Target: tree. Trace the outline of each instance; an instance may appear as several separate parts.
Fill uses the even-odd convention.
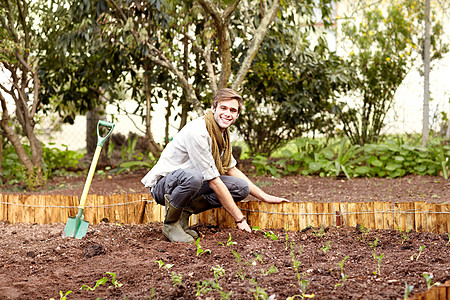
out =
[[[249,68],[252,61],[270,25],[274,20],[280,4],[280,0],[269,1],[260,7],[261,18],[256,28],[248,33],[247,38],[244,42],[248,45],[243,56],[242,64],[234,77],[232,75],[232,57],[231,52],[235,41],[230,23],[234,12],[242,2],[249,3],[240,0],[226,1],[200,0],[187,3],[176,1],[168,1],[165,7],[158,1],[153,2],[172,17],[168,22],[167,28],[161,28],[160,20],[154,19],[142,24],[132,8],[140,6],[132,1],[128,4],[112,0],[105,0],[110,8],[103,19],[110,25],[106,32],[113,33],[116,37],[120,35],[127,40],[127,47],[139,49],[145,59],[157,66],[169,71],[184,92],[187,100],[195,112],[199,115],[203,115],[203,106],[200,97],[208,97],[218,89],[229,85],[234,88],[238,89]],[[186,49],[190,50],[188,55],[182,55],[177,41],[183,41]],[[209,82],[209,90],[203,85],[204,75],[199,75],[198,71],[203,71]],[[153,31],[149,34],[148,28],[160,28],[160,31]],[[195,59],[190,59],[191,55]]]
[[[342,47],[351,51],[350,61],[357,71],[355,75],[355,83],[352,88],[353,95],[356,100],[354,105],[348,102],[341,101],[336,110],[343,124],[345,133],[354,144],[363,144],[373,142],[380,137],[380,132],[383,127],[386,114],[392,106],[395,93],[415,61],[423,52],[423,37],[421,27],[423,16],[423,5],[419,2],[410,0],[392,2],[386,7],[372,6],[365,7],[360,22],[350,21],[343,24],[342,29],[344,37],[350,44],[343,43]],[[442,33],[440,22],[435,20],[433,27],[434,37],[431,43],[434,53],[432,58],[438,58],[446,51],[446,46],[440,43],[439,38]],[[361,12],[357,8],[352,11]]]
[[[323,1],[317,6],[323,8],[321,16],[315,15],[313,10],[315,3],[305,3],[297,12],[293,6],[280,9],[279,17],[269,32],[252,64],[251,70],[244,81],[245,109],[236,123],[239,133],[243,135],[249,147],[251,155],[262,154],[269,156],[272,152],[290,140],[308,133],[321,133],[330,134],[334,128],[332,111],[337,93],[345,90],[349,79],[347,65],[335,53],[329,50],[322,32],[315,32],[317,24],[321,17],[328,28],[331,24],[326,24],[333,12],[330,3]],[[300,23],[308,25],[300,26]]]
[[[2,113],[0,125],[6,137],[14,147],[21,162],[26,169],[33,185],[41,184],[42,178],[43,147],[35,133],[35,126],[37,122],[37,113],[40,105],[39,96],[40,84],[37,71],[36,48],[36,34],[33,28],[33,22],[36,16],[31,14],[30,3],[26,0],[4,1],[0,1],[0,49],[1,65],[3,69],[7,70],[11,78],[10,87],[0,84],[0,98]],[[14,115],[10,114],[7,101],[8,96],[14,100],[15,110]],[[29,153],[22,143],[21,136],[25,136],[29,144]]]

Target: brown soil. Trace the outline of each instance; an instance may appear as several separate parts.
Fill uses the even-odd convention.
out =
[[[320,202],[371,202],[376,201],[399,202],[423,201],[431,203],[450,203],[450,180],[446,180],[442,177],[430,176],[415,176],[411,175],[400,178],[354,178],[350,180],[346,178],[327,178],[300,176],[289,176],[278,178],[267,176],[248,176],[267,193],[286,198],[293,202],[311,201]],[[89,194],[107,195],[133,193],[149,193],[140,181],[147,171],[143,170],[131,174],[107,175],[95,175],[90,186]],[[55,195],[82,195],[85,181],[85,177],[75,177],[57,178],[47,182],[47,184],[33,191],[20,190],[19,187],[0,187],[0,191],[4,193],[38,194]],[[250,195],[249,200],[255,200]]]
[[[406,284],[414,286],[412,295],[427,290],[427,283],[423,274],[433,275],[432,283],[450,280],[450,237],[446,234],[421,233],[413,231],[407,233],[393,230],[368,230],[345,227],[311,228],[298,232],[272,230],[279,240],[272,240],[268,229],[247,233],[234,229],[223,229],[201,225],[193,227],[200,233],[200,247],[207,253],[197,255],[197,246],[193,244],[170,243],[162,234],[160,223],[133,225],[104,223],[89,226],[87,235],[83,239],[62,238],[63,224],[40,225],[32,224],[9,224],[0,222],[0,299],[57,299],[68,291],[67,299],[224,299],[226,294],[231,292],[231,299],[264,299],[263,294],[279,300],[301,294],[301,280],[309,280],[304,294],[315,294],[314,299],[403,299]],[[266,191],[296,201],[341,202],[370,201],[422,201],[448,204],[450,181],[437,177],[409,176],[397,179],[363,178],[351,180],[296,176],[283,178],[259,177],[252,178]],[[147,193],[140,181],[145,172],[133,174],[94,176],[90,194]],[[42,188],[31,193],[81,195],[84,183],[84,178],[66,178],[52,181]],[[106,276],[105,282],[93,290],[81,289],[84,285],[94,288],[96,282]],[[215,282],[213,268],[220,267],[225,271]],[[123,285],[114,287],[111,276],[107,272],[114,273],[116,281]],[[10,187],[2,187],[3,192],[13,192]],[[377,256],[381,262],[378,270]]]

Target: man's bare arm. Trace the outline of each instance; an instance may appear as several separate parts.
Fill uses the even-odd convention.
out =
[[[244,216],[242,212],[236,204],[229,191],[226,186],[220,178],[221,177],[217,177],[209,181],[209,185],[216,195],[217,195],[218,199],[222,205],[227,211],[236,221],[241,220]],[[242,222],[237,224],[238,228],[250,232],[251,230],[249,226],[245,220]]]
[[[287,199],[270,195],[265,192],[258,187],[241,171],[237,168],[236,167],[232,167],[232,168],[228,170],[227,175],[239,178],[246,180],[249,185],[250,189],[250,194],[254,196],[258,199],[265,202],[271,203],[275,203],[290,202]]]

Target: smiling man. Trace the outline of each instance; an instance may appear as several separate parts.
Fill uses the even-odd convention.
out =
[[[211,107],[204,116],[186,124],[182,130],[178,132],[162,153],[158,162],[146,175],[141,181],[149,189],[156,202],[167,207],[162,232],[171,242],[193,242],[199,234],[188,226],[190,216],[217,207],[224,207],[229,214],[234,218],[239,229],[250,232],[251,230],[236,202],[243,200],[250,194],[262,201],[273,203],[288,202],[288,200],[267,194],[251,182],[236,166],[236,161],[232,155],[229,127],[234,124],[242,108],[242,97],[232,89],[225,88],[218,91],[213,100]]]

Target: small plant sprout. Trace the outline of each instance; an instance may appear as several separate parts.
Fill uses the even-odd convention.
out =
[[[256,258],[254,262],[254,266],[256,264],[256,260],[257,261],[262,264],[263,263],[263,259],[262,259],[263,257],[264,249],[262,249],[262,253],[260,253],[256,251],[253,254]]]
[[[426,247],[422,245],[422,246],[419,247],[419,251],[416,257],[416,261],[418,260],[422,252],[425,248]],[[415,254],[411,255],[411,260],[414,260],[414,255]]]
[[[209,255],[211,252],[211,250],[209,249],[202,249],[202,248],[199,243],[200,242],[200,238],[198,238],[195,242],[195,244],[197,248],[197,256],[199,256],[199,255],[208,253]]]
[[[264,232],[263,230],[264,234],[265,239],[266,238],[269,238],[273,240],[278,240],[278,237],[271,231]],[[252,229],[252,230],[257,231],[261,230],[262,232],[262,229],[257,226],[253,226]]]
[[[404,300],[407,300],[408,299],[410,294],[414,287],[413,285],[409,285],[405,282]]]
[[[67,300],[68,293],[69,294],[73,292],[70,290],[65,293],[61,291],[59,291],[60,296],[60,300]]]
[[[379,239],[377,237],[372,244],[372,242],[369,242],[369,246],[371,247],[373,254],[376,254],[376,248],[378,247],[378,243]]]
[[[216,266],[211,268],[210,270],[213,271],[214,277],[217,282],[219,278],[225,275],[225,270],[222,266],[218,265]]]
[[[278,240],[278,238],[272,231],[269,231],[265,232],[265,238],[270,238],[272,240]]]
[[[314,230],[313,232],[313,236],[314,235],[318,237],[321,237],[325,236],[325,230],[323,226],[321,226],[318,230]]]
[[[358,227],[361,233],[361,236],[357,238],[359,240],[363,242],[365,242],[366,239],[368,234],[369,234],[370,229],[365,227],[364,225],[361,225]]]
[[[92,288],[86,285],[84,285],[80,288],[82,289],[86,289],[88,291],[93,291],[99,286],[104,284],[108,282],[108,277],[104,277],[98,280],[97,281],[94,287],[92,287]],[[120,287],[124,284],[122,284],[115,280],[116,274],[111,272],[106,272],[106,274],[111,276],[112,277],[111,282],[112,283],[114,287]]]
[[[373,257],[376,259],[377,263],[377,267],[376,271],[373,272],[374,275],[380,274],[381,272],[381,262],[384,257],[384,254],[381,254],[377,256],[374,252]]]
[[[409,240],[409,235],[408,235],[411,229],[408,229],[404,231],[399,227],[398,226],[398,230],[401,236],[401,244],[404,244],[405,241]]]
[[[242,259],[239,253],[233,250],[232,249],[233,255],[234,255],[239,267],[237,273],[236,272],[236,277],[241,278],[239,279],[244,280],[246,275],[246,272],[244,267],[243,269],[242,263]]]
[[[447,233],[448,239],[448,243],[447,241],[446,245],[450,245],[450,233]]]
[[[433,274],[427,274],[425,273],[421,275],[425,278],[428,290],[432,288],[433,286],[437,286],[440,285],[440,282],[432,283],[433,278],[434,278]]]
[[[288,232],[286,232],[285,237],[285,250],[287,251],[289,247],[289,237]],[[450,234],[449,236],[449,241],[450,239]]]
[[[325,253],[331,249],[331,241],[329,241],[325,244],[327,245],[322,246],[318,251],[323,251],[323,253]]]
[[[218,281],[220,277],[225,275],[225,271],[222,266],[218,265],[212,268],[209,270],[213,271],[215,280],[204,280],[201,282],[196,282],[197,287],[197,291],[196,296],[200,296],[201,294],[205,294],[209,292],[210,291],[214,290],[218,291],[221,295],[222,300],[223,299],[229,299],[231,296],[232,292],[227,293],[222,291],[222,287],[220,285]]]
[[[227,243],[225,244],[221,242],[217,243],[220,245],[225,246],[231,246],[237,244],[237,243],[232,241],[231,237],[231,233],[229,233],[229,237]]]
[[[300,295],[289,296],[291,297],[286,298],[286,300],[295,300],[296,297],[298,297],[302,299],[309,298],[314,298],[315,296],[315,294],[306,294],[306,290],[309,283],[309,281],[305,279],[303,279],[299,282],[301,293]]]
[[[276,273],[278,273],[278,268],[277,268],[273,265],[271,265],[267,271],[262,270],[262,272],[264,275],[268,275]]]
[[[171,269],[169,268],[173,267],[173,264],[166,264],[161,260],[157,260],[159,261],[155,261],[159,266],[160,270],[162,268],[167,269]]]
[[[174,287],[178,285],[181,285],[182,281],[182,275],[177,274],[174,272],[172,272],[172,279],[173,285]]]
[[[265,290],[267,290],[260,287],[255,279],[250,279],[251,282],[255,285],[255,289],[253,289],[251,290],[254,296],[254,299],[274,299],[274,297],[270,296],[270,297],[268,296]]]
[[[335,288],[342,285],[343,286],[345,282],[348,277],[348,275],[345,275],[344,272],[344,265],[345,261],[350,257],[348,256],[346,256],[342,261],[338,263],[338,265],[340,268],[340,272],[342,280],[342,282],[336,284],[335,287]]]

